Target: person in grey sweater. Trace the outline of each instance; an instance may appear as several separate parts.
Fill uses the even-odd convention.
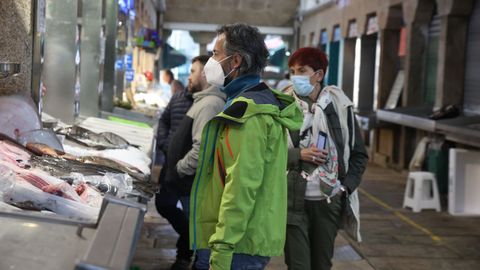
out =
[[[198,157],[202,132],[206,123],[216,115],[222,111],[225,105],[226,97],[217,87],[211,86],[207,83],[203,70],[204,65],[208,61],[209,56],[201,55],[193,59],[189,81],[188,89],[193,95],[193,104],[187,112],[185,116],[179,124],[169,143],[167,153],[168,157],[165,168],[165,176],[156,206],[159,211],[172,225],[180,236],[177,242],[177,259],[170,269],[189,269],[192,253],[189,249],[189,232],[188,227],[189,205],[189,199],[191,187],[193,182],[198,161]],[[181,200],[184,215],[167,215],[171,212],[180,210],[176,207],[177,200]]]

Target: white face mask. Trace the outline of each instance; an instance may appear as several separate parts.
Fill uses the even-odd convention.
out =
[[[229,58],[233,56],[231,55],[219,61],[217,61],[212,57],[210,57],[204,67],[204,73],[208,84],[218,87],[223,87],[224,85],[225,78],[232,73],[235,69],[232,70],[229,74],[225,75],[222,67],[220,63]]]

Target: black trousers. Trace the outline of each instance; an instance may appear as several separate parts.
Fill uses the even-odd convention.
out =
[[[159,191],[155,196],[155,203],[157,210],[162,217],[166,218],[179,235],[176,246],[177,248],[177,259],[191,260],[193,253],[189,247],[189,225],[188,214],[189,202],[188,197],[181,197],[173,191],[162,186]],[[181,201],[183,208],[185,211],[177,207],[178,201]]]

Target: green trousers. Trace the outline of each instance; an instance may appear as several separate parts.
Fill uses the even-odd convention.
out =
[[[288,266],[288,270],[326,270],[331,269],[332,265],[331,260],[333,256],[335,239],[340,225],[340,219],[342,208],[341,195],[333,197],[329,205],[327,200],[315,201],[305,201],[304,222],[300,224],[287,224],[287,233],[285,249],[285,261]]]

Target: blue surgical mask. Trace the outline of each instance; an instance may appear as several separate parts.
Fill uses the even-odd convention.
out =
[[[310,82],[310,77],[316,74],[319,71],[315,71],[312,75],[292,75],[290,79],[293,85],[293,89],[296,94],[300,96],[308,96],[312,93],[314,89],[314,84],[313,86]]]

